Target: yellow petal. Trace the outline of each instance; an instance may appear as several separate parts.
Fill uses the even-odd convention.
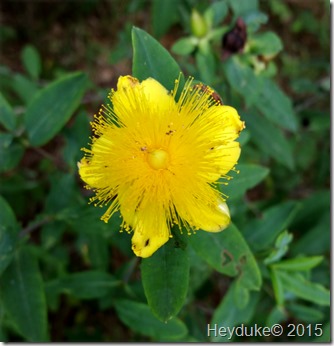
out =
[[[196,226],[202,230],[209,232],[219,232],[225,229],[230,223],[230,215],[228,207],[226,203],[221,200],[214,206],[212,205],[208,207],[206,212],[208,217],[206,218],[198,219],[196,222]]]
[[[244,122],[240,120],[240,117],[235,108],[228,106],[224,105],[218,107],[222,108],[220,110],[222,114],[222,119],[225,127],[233,129],[235,132],[239,134],[244,128],[245,127]]]
[[[93,173],[95,172],[94,167],[94,165],[92,169],[91,162],[89,161],[85,158],[84,158],[79,162],[77,164],[79,170],[79,174],[82,180],[91,187],[96,188],[100,186],[101,179]]]
[[[166,216],[163,214],[157,215],[155,208],[151,208],[153,209],[147,213],[140,213],[139,211],[132,220],[133,224],[134,234],[132,238],[132,249],[136,256],[145,258],[151,256],[152,254],[169,240],[169,229],[166,223]],[[146,214],[146,217],[141,216],[144,214]]]
[[[105,162],[104,157],[109,154],[105,150],[110,150],[112,146],[112,142],[109,136],[101,136],[95,140],[92,146],[91,152],[94,153],[89,158],[85,157],[78,163],[79,172],[81,179],[91,187],[94,188],[103,188],[108,186],[108,182],[106,178],[106,167],[107,162]]]
[[[151,104],[159,105],[159,107],[164,108],[169,105],[169,104],[173,98],[170,94],[169,96],[167,89],[164,88],[159,82],[152,78],[148,78],[141,83],[142,87],[143,87],[144,93],[148,100]]]
[[[209,113],[206,117],[211,120],[212,118],[216,122],[218,121],[220,125],[220,131],[217,130],[217,134],[220,132],[219,136],[222,140],[227,141],[232,141],[236,139],[241,131],[245,128],[244,122],[240,120],[240,117],[236,110],[232,107],[223,105],[219,105],[214,107],[210,107],[207,111]]]
[[[209,185],[199,186],[201,185],[193,186],[186,186],[184,181],[183,186],[179,186],[172,191],[173,199],[176,210],[180,218],[188,223],[193,229],[200,229],[211,232],[218,232],[227,227],[230,222],[230,216],[228,208],[226,204],[216,191]]]
[[[155,116],[162,115],[160,111],[166,111],[175,104],[174,98],[168,92],[160,83],[152,78],[149,78],[140,83],[137,79],[131,76],[123,76],[119,78],[116,91],[112,94],[111,99],[113,106],[114,112],[119,119],[125,124],[132,123],[136,118],[139,122],[141,119],[137,119],[138,114],[142,113],[142,109],[146,109],[148,113],[153,111]],[[138,106],[140,106],[140,111],[138,112]]]
[[[198,214],[194,222],[195,227],[205,231],[212,232],[219,232],[225,229],[229,225],[230,221],[230,215],[228,207],[226,203],[220,199],[219,199],[215,205],[204,205],[198,206],[202,209],[197,211]]]

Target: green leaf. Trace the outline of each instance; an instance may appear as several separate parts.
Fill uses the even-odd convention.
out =
[[[236,280],[235,293],[235,303],[237,307],[241,309],[245,307],[248,304],[250,296],[250,291],[243,285],[242,280]]]
[[[124,324],[128,326],[132,330],[141,334],[149,336],[155,339],[160,339],[178,340],[187,334],[187,327],[182,321],[176,318],[171,319],[168,323],[164,323],[158,320],[152,313],[148,306],[142,303],[124,299],[119,299],[115,301],[115,307],[119,317]]]
[[[289,303],[286,308],[292,315],[294,317],[299,320],[306,322],[313,323],[319,322],[319,321],[323,320],[324,316],[323,312],[316,308],[300,304],[294,303]]]
[[[1,281],[1,291],[0,291],[2,302],[6,311],[18,330],[28,342],[44,342],[48,341],[47,321],[47,310],[43,282],[36,258],[33,255],[29,248],[22,247],[15,255],[13,260],[2,276]]]
[[[166,34],[169,29],[173,23],[177,20],[177,16],[178,12],[176,9],[178,5],[178,0],[171,0],[167,1],[163,0],[154,0],[152,3],[152,27],[154,35],[158,38]]]
[[[189,288],[188,297],[195,297],[196,292],[213,273],[213,269],[209,266],[207,262],[205,261],[199,256],[195,252],[192,247],[188,247],[190,259],[190,267]]]
[[[239,16],[242,14],[244,14],[253,10],[256,10],[258,7],[258,0],[246,0],[248,1],[240,0],[228,0],[229,5],[234,13],[235,17]]]
[[[272,246],[278,234],[282,231],[286,229],[291,222],[299,207],[299,204],[293,201],[288,201],[283,203],[279,204],[265,210],[265,211],[260,219],[251,220],[246,226],[243,233],[250,247],[257,251],[260,251]]]
[[[284,291],[283,284],[276,270],[272,269],[270,271],[270,275],[273,287],[274,294],[276,302],[279,307],[283,305],[284,303]]]
[[[206,261],[212,267],[219,272],[229,276],[238,276],[238,279],[243,287],[249,290],[259,290],[261,286],[262,282],[261,274],[256,261],[246,242],[240,232],[235,225],[231,224],[228,228],[223,231],[218,233],[214,233],[199,231],[189,237],[189,241],[196,253]]]
[[[228,185],[219,185],[219,189],[231,199],[233,199],[244,195],[247,190],[253,188],[258,184],[270,173],[268,168],[253,164],[238,164],[236,168],[238,172],[234,171],[229,172],[229,174],[232,178],[228,183]],[[221,179],[220,182],[225,182],[225,180]]]
[[[196,60],[196,63],[198,67],[200,78],[204,83],[209,84],[215,79],[216,75],[215,58],[213,54],[210,50],[206,52],[202,52],[200,49],[196,54],[195,56]]]
[[[65,276],[51,281],[46,283],[46,293],[49,295],[53,295],[63,293],[69,294],[74,296],[79,299],[93,299],[102,297],[109,293],[110,289],[118,286],[122,283],[113,277],[113,276],[105,272],[96,270],[91,270],[89,271],[79,272],[71,274]]]
[[[5,199],[0,195],[0,221],[1,219],[0,228],[0,274],[5,270],[12,260],[15,251],[18,238],[18,226],[15,215],[12,209]]]
[[[291,131],[296,132],[298,128],[298,124],[296,116],[292,107],[292,103],[289,97],[271,80],[267,78],[263,78],[263,88],[261,89],[260,96],[255,104],[256,108],[269,120],[283,128]]]
[[[261,151],[267,154],[277,161],[285,166],[291,170],[294,169],[295,165],[293,156],[292,149],[288,141],[281,131],[270,121],[265,118],[258,115],[254,113],[250,114],[242,114],[242,117],[245,121],[246,125],[249,130],[251,134],[251,139]]]
[[[4,97],[2,93],[0,91],[0,122],[4,127],[6,129],[9,131],[13,131],[15,129],[16,125],[16,120],[15,115],[10,105]]]
[[[193,51],[196,47],[198,40],[194,37],[190,36],[192,37],[185,37],[178,40],[174,43],[171,49],[172,52],[176,54],[183,55],[187,55],[193,52]]]
[[[330,306],[330,291],[320,284],[311,282],[306,279],[299,273],[288,272],[282,271],[275,271],[282,282],[284,289],[294,294],[298,297],[317,304],[326,306]]]
[[[268,21],[268,15],[258,10],[252,10],[250,11],[242,14],[242,17],[246,25],[248,35],[257,31],[261,25],[267,23]]]
[[[22,61],[25,68],[28,73],[32,78],[36,79],[39,77],[41,70],[41,59],[39,54],[37,50],[34,46],[30,45],[26,45],[22,51],[21,56]]]
[[[286,254],[289,248],[289,245],[293,239],[293,235],[286,230],[285,230],[278,236],[275,242],[275,246],[268,256],[264,259],[263,263],[267,265],[278,261]]]
[[[25,149],[21,144],[14,141],[14,137],[8,133],[0,133],[0,172],[5,172],[14,169],[19,163],[23,156]]]
[[[281,41],[278,35],[277,36],[274,32],[268,31],[267,32],[261,33],[254,35],[249,43],[250,47],[250,51],[254,54],[270,57],[274,56],[283,49],[283,46]]]
[[[274,263],[274,264],[270,265],[277,270],[294,271],[300,271],[309,270],[315,267],[320,264],[323,260],[323,256],[314,256],[312,257],[300,257],[289,259]]]
[[[166,49],[157,41],[146,32],[138,28],[134,27],[132,30],[133,58],[133,75],[140,80],[144,80],[151,77],[158,81],[168,90],[173,90],[174,88],[175,80],[179,78],[181,71],[179,66]],[[183,86],[181,82],[179,86]],[[180,79],[183,80],[183,75]]]
[[[245,98],[247,108],[251,106],[257,102],[262,88],[262,79],[257,77],[252,69],[246,65],[242,64],[237,57],[231,57],[223,63],[223,69],[226,76],[228,82],[235,91],[243,97]]]
[[[23,100],[25,104],[28,104],[35,95],[36,94],[38,89],[35,83],[28,78],[20,74],[15,74],[11,81],[12,87],[15,92],[20,96],[21,100]]]
[[[187,294],[189,279],[189,271],[190,265],[187,251],[180,248],[175,247],[174,242],[170,240],[150,257],[143,259],[141,265],[141,273],[143,286],[148,303],[152,311],[161,321],[166,322],[177,314],[183,306]]]
[[[227,331],[226,336],[220,336],[217,330],[222,326],[230,327],[230,331],[234,326],[240,325],[242,323],[247,324],[251,319],[255,311],[258,302],[259,294],[254,292],[251,293],[250,298],[247,305],[240,309],[237,305],[235,292],[236,288],[236,283],[233,283],[230,287],[228,291],[225,295],[223,299],[215,311],[211,321],[207,326],[207,334],[210,338],[211,341],[216,342],[230,341],[232,337]]]
[[[204,14],[205,20],[206,18],[207,23],[212,24],[209,26],[213,27],[217,26],[220,22],[221,23],[228,13],[228,7],[226,2],[224,1],[218,1],[212,3],[205,12]]]
[[[85,74],[81,72],[76,72],[61,78],[52,83],[42,90],[37,93],[27,108],[24,119],[26,128],[31,145],[36,146],[40,146],[45,144],[53,138],[58,133],[71,117],[80,103],[87,86],[87,78]]]

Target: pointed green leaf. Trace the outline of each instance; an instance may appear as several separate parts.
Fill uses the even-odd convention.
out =
[[[16,125],[16,120],[15,115],[10,105],[4,97],[2,93],[0,91],[0,124],[2,124],[7,130],[11,131],[15,129]]]
[[[124,299],[119,299],[115,301],[115,307],[119,317],[125,325],[126,325],[131,329],[141,334],[149,336],[155,339],[162,339],[177,340],[184,337],[187,333],[187,327],[181,320],[174,318],[166,323],[162,322],[155,317],[148,306],[142,303]]]
[[[231,276],[238,276],[242,286],[249,290],[259,290],[262,282],[261,274],[256,261],[244,238],[235,225],[231,224],[228,228],[223,231],[218,233],[214,233],[199,231],[189,237],[189,241],[196,253],[204,259],[208,264],[221,273]]]
[[[222,1],[217,1],[219,2],[213,2],[207,9],[204,14],[204,16],[206,20],[210,25],[210,27],[215,27],[219,24],[221,23],[228,13],[228,7],[226,2]]]
[[[28,106],[25,115],[24,120],[26,128],[31,145],[35,146],[39,146],[43,145],[53,138],[62,128],[67,122],[73,114],[73,113],[79,105],[87,86],[87,76],[83,73],[79,72],[77,73],[73,73],[55,81],[42,90],[38,92]]]
[[[306,279],[299,273],[288,272],[282,271],[276,271],[276,272],[282,283],[284,287],[284,290],[294,293],[298,297],[314,303],[316,304],[328,306],[330,305],[330,291],[326,288],[320,284],[311,282]]]
[[[274,263],[271,266],[276,269],[288,271],[300,271],[309,270],[315,267],[321,263],[323,259],[323,256],[314,256],[312,257],[300,257],[289,259]]]
[[[200,79],[205,83],[210,84],[215,79],[216,75],[216,66],[215,57],[211,51],[204,52],[200,50],[196,53],[195,57],[196,61],[197,68],[198,67]]]
[[[287,139],[283,134],[282,130],[281,130],[269,120],[265,118],[260,116],[254,113],[250,114],[242,114],[242,117],[245,121],[246,125],[249,130],[251,134],[251,141],[253,141],[260,150],[270,156],[278,162],[284,165],[291,170],[294,169],[295,165],[291,146]]]
[[[297,118],[294,112],[290,98],[271,80],[266,78],[263,82],[263,87],[261,90],[260,96],[257,101],[255,105],[266,118],[275,124],[283,128],[291,131],[296,132],[298,128]]]
[[[223,63],[223,67],[227,80],[233,89],[240,95],[245,98],[246,104],[249,107],[257,102],[262,88],[262,79],[257,77],[252,69],[246,65],[242,64],[237,57],[232,57]]]
[[[261,33],[253,36],[249,44],[250,46],[250,50],[253,54],[272,57],[282,50],[283,46],[281,41],[278,35],[277,36],[274,32],[268,31],[267,32]]]
[[[1,282],[1,289],[0,293],[2,302],[6,311],[18,330],[28,342],[44,342],[48,341],[47,321],[47,310],[43,282],[36,258],[27,247],[22,247],[15,255],[13,260],[2,275]]]
[[[225,326],[231,329],[236,326],[240,325],[242,323],[248,323],[251,319],[255,311],[258,302],[259,294],[254,292],[251,293],[247,304],[242,308],[238,308],[236,299],[237,299],[235,292],[236,286],[234,282],[230,287],[219,305],[216,309],[212,318],[211,322],[207,326],[207,334],[210,338],[211,341],[216,342],[230,341],[233,336],[226,332],[226,336],[221,336],[218,331],[220,327]]]
[[[16,73],[18,74],[15,74],[11,81],[11,84],[12,88],[25,104],[28,104],[35,95],[37,92],[38,88],[35,82],[23,75]]]
[[[273,245],[275,240],[279,233],[286,229],[291,222],[294,216],[299,208],[299,204],[293,201],[289,201],[274,206],[265,210],[261,218],[252,220],[248,223],[243,231],[243,233],[250,247],[257,251],[263,250]]]
[[[259,29],[261,25],[267,23],[268,21],[268,15],[258,10],[254,9],[255,10],[252,10],[242,14],[242,17],[246,25],[247,29],[247,33],[250,34],[249,36],[251,38],[251,34],[255,32]]]
[[[179,312],[183,305],[187,294],[189,279],[189,271],[190,265],[187,251],[181,248],[175,247],[174,241],[170,240],[150,257],[143,259],[141,265],[141,273],[144,290],[149,305],[153,313],[163,322],[167,321],[173,317]]]
[[[195,37],[189,36],[191,37],[185,37],[180,39],[175,42],[171,49],[172,52],[176,54],[183,55],[187,55],[191,53],[195,48],[197,44],[197,40]]]
[[[270,173],[268,168],[253,164],[237,164],[236,168],[238,172],[232,171],[228,174],[233,178],[228,181],[228,185],[219,185],[219,189],[231,199],[243,196],[247,190],[253,188],[258,184]],[[226,182],[226,180],[221,179],[221,182]]]
[[[41,59],[39,54],[37,50],[34,46],[30,45],[26,45],[23,50],[21,56],[22,61],[26,70],[32,78],[36,79],[39,77],[41,70]]]
[[[15,215],[12,209],[5,199],[1,195],[0,197],[0,250],[0,274],[4,271],[12,260],[16,246],[18,238],[18,226]]]
[[[272,269],[270,272],[271,279],[273,287],[274,295],[278,306],[282,306],[284,303],[284,290],[282,282],[276,270]]]
[[[263,263],[267,265],[272,263],[277,262],[286,254],[289,248],[289,244],[292,242],[293,238],[293,234],[290,233],[286,230],[281,233],[280,233],[275,242],[275,246],[268,256],[264,259]]]
[[[134,27],[132,30],[133,58],[133,75],[140,80],[144,80],[151,77],[158,81],[169,91],[174,89],[175,80],[178,79],[181,71],[179,66],[166,49],[162,45],[146,32],[138,28]]]

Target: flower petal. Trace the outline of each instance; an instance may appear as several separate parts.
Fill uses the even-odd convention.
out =
[[[206,205],[200,202],[197,209],[193,208],[192,212],[194,220],[194,227],[205,231],[212,232],[219,232],[225,229],[230,223],[230,217],[229,210],[227,204],[223,200],[219,199],[215,205],[211,204],[212,205]]]
[[[168,92],[160,83],[152,78],[149,78],[140,83],[137,79],[131,76],[125,76],[119,78],[116,91],[112,94],[110,98],[113,104],[114,112],[119,120],[124,124],[132,123],[136,118],[142,114],[146,116],[145,112],[149,114],[153,112],[155,116],[159,116],[162,113],[159,111],[166,111],[175,104],[174,98]]]
[[[136,213],[136,215],[133,219],[133,223],[134,234],[132,238],[132,249],[137,256],[145,258],[150,256],[159,248],[166,243],[169,239],[169,227],[167,226],[165,213],[160,206],[153,206],[153,208],[147,208],[147,210]]]
[[[183,183],[175,185],[172,194],[173,201],[178,215],[183,220],[191,227],[195,229],[200,229],[211,232],[218,232],[227,227],[230,222],[230,216],[228,208],[226,204],[222,199],[217,191],[213,187],[208,184],[195,185],[195,182],[187,184],[184,181]]]
[[[91,153],[88,157],[84,157],[78,164],[79,172],[81,179],[91,187],[94,188],[105,188],[109,185],[108,179],[106,179],[106,169],[107,163],[106,158],[113,149],[111,138],[112,136],[103,135],[98,138],[94,140],[91,150],[86,150]]]

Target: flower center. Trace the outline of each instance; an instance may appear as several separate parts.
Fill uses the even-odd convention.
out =
[[[152,150],[154,151],[148,153],[147,158],[147,160],[151,168],[158,170],[159,169],[166,169],[169,163],[169,155],[165,150],[161,149],[156,149],[158,150]]]

